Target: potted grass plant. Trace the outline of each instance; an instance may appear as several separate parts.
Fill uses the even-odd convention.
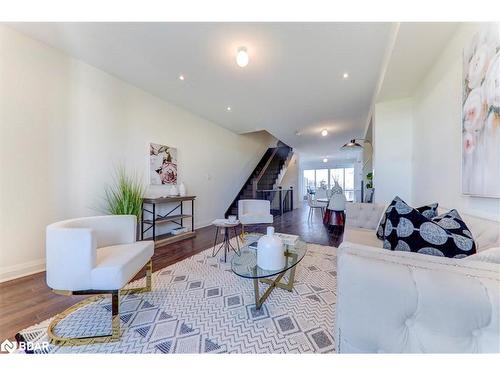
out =
[[[106,210],[109,214],[116,215],[136,215],[138,223],[141,219],[142,209],[142,201],[145,191],[145,187],[141,179],[136,173],[128,174],[123,166],[116,168],[114,175],[113,182],[110,186],[106,187],[105,193],[106,197]]]

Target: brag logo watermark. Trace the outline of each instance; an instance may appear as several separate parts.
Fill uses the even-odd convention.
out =
[[[34,343],[30,342],[17,342],[6,339],[0,345],[0,351],[3,352],[12,353],[18,350],[21,350],[29,352],[37,351],[42,350],[48,350],[49,342]]]

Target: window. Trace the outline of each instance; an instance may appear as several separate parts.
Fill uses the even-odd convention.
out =
[[[303,170],[304,185],[303,183],[304,191],[304,195],[308,193],[308,191],[314,191],[320,187],[331,189],[335,184],[336,180],[342,188],[348,201],[354,201],[354,170],[353,166],[348,168],[318,169]]]
[[[316,188],[321,188],[325,189],[329,188],[328,183],[328,169],[318,169],[320,170],[316,170]]]
[[[304,191],[304,195],[308,193],[308,191],[313,190],[314,190],[315,184],[315,170],[304,170],[304,184],[303,184],[305,192]]]
[[[344,169],[342,168],[337,168],[335,169],[330,169],[330,187],[332,187],[335,185],[335,181],[337,181],[342,188],[344,189]]]

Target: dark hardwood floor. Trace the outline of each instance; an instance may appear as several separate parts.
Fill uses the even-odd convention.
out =
[[[0,284],[0,342],[6,338],[13,339],[16,333],[23,329],[53,316],[69,307],[86,296],[61,296],[53,293],[47,286],[45,280],[45,271]],[[296,234],[301,236],[306,242],[334,246],[338,246],[342,238],[341,229],[333,234],[329,233],[323,225],[319,212],[312,220],[308,221],[308,208],[305,206],[275,218],[274,226],[277,232]],[[214,241],[215,229],[210,226],[197,230],[197,237],[161,247],[156,249],[153,258],[153,270],[156,271],[189,257],[212,246]],[[265,232],[265,226],[248,228],[253,231]],[[135,277],[139,278],[144,276],[144,269]]]

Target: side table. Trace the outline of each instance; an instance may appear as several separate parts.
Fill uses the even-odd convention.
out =
[[[214,257],[218,254],[221,249],[224,249],[224,262],[228,261],[227,260],[227,252],[233,251],[239,255],[240,253],[240,247],[237,233],[235,228],[240,225],[240,221],[238,220],[231,222],[226,219],[216,219],[211,223],[216,227],[216,231],[212,255]],[[233,247],[230,241],[230,229],[233,228],[235,240],[236,238],[237,249]],[[217,238],[218,240],[220,230],[224,230],[224,238],[222,242],[217,249]]]

